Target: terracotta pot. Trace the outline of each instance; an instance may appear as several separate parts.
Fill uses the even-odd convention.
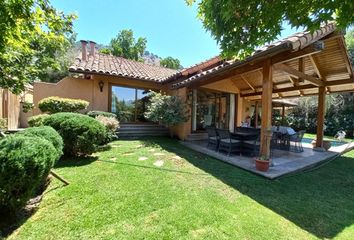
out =
[[[269,163],[271,162],[268,161],[256,159],[255,162],[257,171],[258,170],[264,172],[268,171],[269,167]]]

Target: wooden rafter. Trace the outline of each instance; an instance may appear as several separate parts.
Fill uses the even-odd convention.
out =
[[[349,59],[348,52],[347,53],[346,49],[344,41],[345,42],[343,35],[341,35],[338,39],[339,44],[340,46],[341,52],[345,55],[344,59],[347,70],[349,74],[351,75],[353,75],[349,73],[352,73],[352,67]]]
[[[293,87],[284,88],[280,88],[273,90],[273,93],[278,93],[295,91],[309,89],[317,88],[312,84],[304,84],[306,85],[301,85]],[[324,84],[325,87],[327,87],[339,85],[352,84],[354,83],[353,78],[349,78],[347,79],[340,80],[334,81],[329,81]],[[262,92],[260,91],[256,93],[252,93],[242,94],[241,92],[241,97],[248,97],[262,95]]]
[[[290,67],[287,65],[280,63],[282,64],[278,64],[274,65],[274,68],[278,70],[286,72],[291,75],[296,77],[301,78],[317,86],[323,86],[323,82],[319,79],[306,74]]]
[[[245,77],[244,74],[240,74],[241,79],[255,92],[256,92],[256,90]]]
[[[315,59],[315,56],[311,55],[310,54],[309,58],[314,69],[318,77],[318,78],[323,79],[324,79],[324,77],[320,70],[319,65],[317,59]]]

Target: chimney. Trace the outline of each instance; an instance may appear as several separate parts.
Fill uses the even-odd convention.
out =
[[[95,47],[96,43],[93,41],[89,41],[90,45],[90,55],[94,57],[95,55]]]
[[[87,59],[87,41],[83,40],[79,41],[81,42],[82,50],[82,61],[86,61]]]

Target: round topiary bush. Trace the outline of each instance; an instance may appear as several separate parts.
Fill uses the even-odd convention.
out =
[[[88,155],[96,151],[98,146],[104,143],[107,136],[107,132],[105,126],[93,118],[82,114],[74,113],[57,113],[50,116],[44,120],[44,125],[53,127],[61,136],[64,142],[64,152],[66,155],[77,156]]]
[[[38,114],[40,115],[36,115],[28,118],[28,125],[31,127],[35,127],[42,126],[43,124],[44,119],[50,115],[46,114]]]
[[[19,135],[15,134],[0,140],[0,211],[3,213],[13,213],[23,207],[30,198],[34,196],[47,177],[57,158],[57,153],[52,143],[44,139]]]
[[[52,96],[54,97],[51,97],[45,98],[38,102],[38,106],[41,111],[47,113],[54,114],[52,113],[65,112],[78,112],[78,111],[87,109],[89,102],[88,102],[84,100],[78,99],[63,98]]]
[[[86,114],[89,116],[95,118],[98,116],[102,116],[112,118],[117,118],[117,115],[113,113],[109,112],[99,111],[90,111]]]
[[[20,132],[16,133],[18,135],[37,137],[45,139],[52,143],[56,150],[58,156],[56,160],[60,160],[59,159],[63,154],[63,140],[56,130],[49,126],[39,126],[41,127],[36,127],[28,128]]]

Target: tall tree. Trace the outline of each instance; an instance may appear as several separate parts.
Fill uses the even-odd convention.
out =
[[[219,44],[225,57],[232,57],[236,56],[243,57],[251,53],[255,48],[263,45],[276,39],[279,35],[282,29],[282,24],[285,22],[289,23],[291,27],[308,29],[313,31],[319,28],[322,23],[332,21],[336,21],[338,27],[344,29],[354,23],[354,4],[353,0],[283,0],[279,1],[261,0],[200,0],[199,5],[199,11],[198,15],[202,21],[205,28],[210,31]],[[185,0],[189,4],[193,3],[197,0]]]
[[[177,70],[182,68],[181,63],[180,65],[180,60],[176,58],[170,57],[171,56],[167,57],[161,60],[160,63],[161,66],[172,69],[176,69]]]
[[[57,70],[58,66],[56,61],[57,55],[64,51],[70,42],[70,37],[73,32],[72,24],[76,16],[72,14],[67,15],[58,11],[50,5],[49,0],[2,0],[0,4],[0,87],[10,89],[13,93],[18,93],[22,91],[26,83],[36,80],[40,80],[50,68]]]
[[[142,59],[142,57],[146,48],[147,41],[146,38],[139,37],[137,40],[134,38],[134,34],[132,30],[130,28],[129,30],[125,29],[126,30],[121,30],[116,37],[112,39],[110,43],[110,47],[111,53],[115,56],[123,57],[129,59],[139,61],[143,60]],[[109,52],[105,49],[100,52],[104,51],[105,53]]]

